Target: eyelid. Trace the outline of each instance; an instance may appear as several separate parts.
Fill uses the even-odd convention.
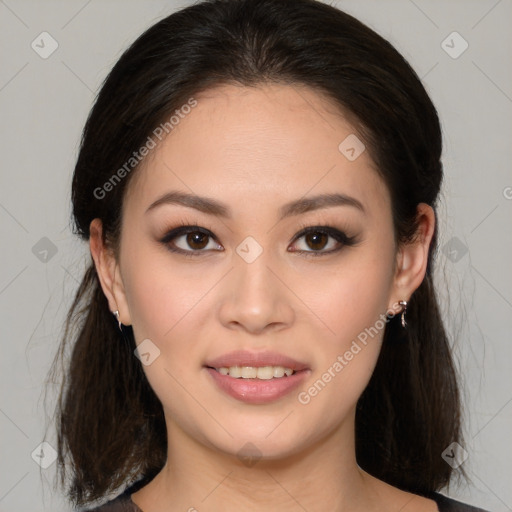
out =
[[[161,239],[162,243],[167,243],[173,239],[183,235],[192,232],[199,232],[209,236],[216,240],[215,236],[209,229],[193,224],[181,224],[166,231],[166,233]]]

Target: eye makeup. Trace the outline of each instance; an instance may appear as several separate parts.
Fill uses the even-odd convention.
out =
[[[344,248],[354,246],[358,243],[358,236],[349,236],[342,230],[328,224],[302,224],[299,228],[299,232],[293,236],[286,251],[310,257],[318,257],[335,253],[340,251]],[[159,239],[160,243],[173,253],[193,257],[202,256],[213,251],[221,252],[225,250],[212,230],[193,222],[183,220],[167,229],[165,234]],[[301,249],[296,247],[301,239],[305,239]],[[324,249],[330,246],[328,250]]]

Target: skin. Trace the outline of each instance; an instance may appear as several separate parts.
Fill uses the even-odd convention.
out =
[[[225,85],[196,96],[198,103],[136,172],[128,188],[123,205],[121,237],[118,257],[102,242],[101,220],[95,218],[90,227],[90,249],[112,312],[119,309],[121,322],[133,326],[137,344],[148,338],[160,349],[160,356],[143,370],[164,408],[169,442],[167,464],[152,482],[131,497],[144,512],[197,510],[204,511],[313,511],[329,509],[336,511],[436,511],[435,502],[395,489],[364,472],[356,464],[354,434],[355,406],[373,371],[381,346],[383,329],[305,406],[296,396],[316,382],[361,333],[402,300],[408,300],[424,278],[435,221],[434,211],[425,204],[418,205],[419,230],[415,241],[399,247],[395,244],[389,192],[377,173],[368,150],[351,162],[338,149],[339,143],[356,130],[331,102],[312,90],[284,85],[267,85],[254,88]],[[220,392],[203,366],[206,360],[240,348],[256,351],[273,350],[307,363],[311,371],[301,388],[271,404],[248,405]],[[200,255],[189,257],[171,252],[160,240],[169,230],[183,222],[209,229],[214,236]],[[303,226],[330,225],[357,239],[354,245],[341,246],[340,252],[308,257],[317,247],[304,238],[294,240]],[[350,205],[325,207],[279,220],[279,208],[291,200],[332,192],[349,195],[362,203],[365,213]],[[171,190],[211,197],[231,209],[232,218],[223,218],[180,205],[165,204],[146,211],[153,202]],[[248,264],[235,250],[247,236],[252,236],[264,250],[256,260]],[[262,457],[250,467],[237,455],[250,441]],[[173,242],[184,250],[193,251],[183,235]],[[340,246],[332,237],[319,252]],[[290,247],[310,253],[289,252]]]

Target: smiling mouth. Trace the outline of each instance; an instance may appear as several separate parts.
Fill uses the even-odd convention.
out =
[[[294,389],[301,385],[311,372],[306,366],[297,363],[295,368],[274,365],[252,366],[242,364],[231,366],[214,366],[210,364],[204,367],[219,390],[239,401],[253,405],[261,405],[270,403],[290,395]]]
[[[258,367],[252,366],[232,366],[228,367],[220,367],[216,368],[212,367],[207,367],[216,371],[222,375],[231,377],[237,379],[251,379],[266,380],[279,379],[289,377],[298,372],[293,369],[281,366],[262,366]]]

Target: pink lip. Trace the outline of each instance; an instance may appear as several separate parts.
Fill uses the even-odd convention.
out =
[[[251,366],[255,367],[272,366],[282,366],[296,371],[297,372],[308,369],[308,365],[281,354],[274,352],[268,351],[257,353],[244,350],[236,350],[206,362],[205,366],[212,368],[217,368],[235,366]]]
[[[264,404],[278,400],[288,394],[300,385],[310,372],[309,370],[302,370],[289,376],[267,380],[236,378],[221,374],[212,368],[206,368],[207,371],[221,390],[237,400],[250,404]]]
[[[268,351],[257,353],[241,350],[237,350],[208,361],[205,364],[206,369],[219,389],[236,399],[251,404],[265,404],[282,398],[299,386],[310,373],[310,369],[306,364],[279,353]],[[294,375],[266,380],[236,378],[216,372],[215,368],[228,367],[233,366],[250,366],[254,367],[275,366],[282,366],[294,370]]]

